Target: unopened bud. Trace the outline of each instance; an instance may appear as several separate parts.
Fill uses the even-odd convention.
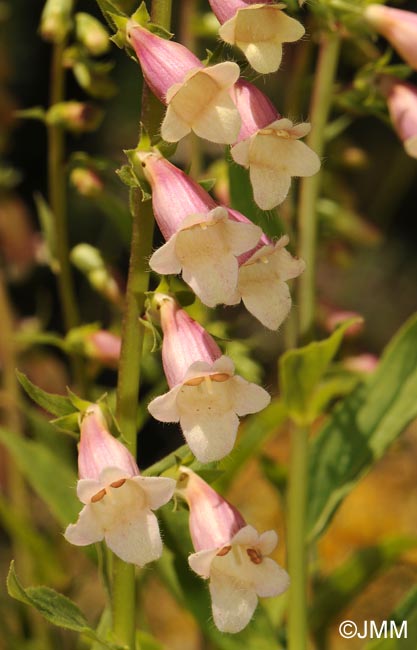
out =
[[[75,15],[76,33],[78,41],[84,45],[92,56],[99,56],[104,54],[108,51],[110,46],[109,35],[104,25],[95,18],[87,13],[80,12]]]
[[[47,41],[55,43],[63,43],[72,27],[72,22],[71,15],[73,7],[73,0],[47,0],[41,18],[40,31],[43,38]]]
[[[70,256],[72,262],[88,279],[92,287],[105,298],[114,303],[119,304],[121,300],[121,296],[119,287],[115,279],[111,274],[102,257],[99,250],[88,244],[79,244],[72,249]]]
[[[100,124],[103,117],[103,113],[99,108],[92,104],[74,101],[61,102],[54,105],[47,111],[46,122],[51,125],[58,125],[64,127],[70,131],[77,133],[88,132],[96,130]]]
[[[103,192],[104,186],[103,182],[98,174],[94,170],[82,167],[79,167],[72,170],[70,176],[70,181],[80,195],[88,197],[97,197]]]
[[[84,340],[86,354],[90,358],[98,361],[102,364],[111,368],[117,368],[120,356],[121,346],[121,337],[104,330],[98,330],[87,335],[85,342]]]

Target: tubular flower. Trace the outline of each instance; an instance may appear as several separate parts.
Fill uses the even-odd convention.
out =
[[[167,295],[157,293],[156,300],[160,307],[161,324],[164,336],[162,350],[163,366],[170,390],[165,394],[152,400],[148,407],[149,413],[158,420],[164,422],[179,422],[185,438],[196,458],[202,462],[208,462],[221,459],[232,450],[236,437],[240,416],[260,411],[267,406],[270,400],[269,394],[262,388],[253,384],[234,374],[234,365],[228,357],[222,356],[219,348],[211,336]]]
[[[178,490],[188,502],[190,510],[190,533],[196,553],[189,556],[189,563],[192,570],[202,577],[210,580],[209,584],[214,622],[220,631],[236,633],[242,630],[249,622],[257,606],[258,598],[276,596],[284,592],[289,586],[289,575],[276,562],[267,556],[274,550],[278,541],[277,534],[272,530],[260,534],[251,526],[246,524],[239,512],[190,469],[183,467]]]
[[[230,301],[235,292],[238,278],[238,256],[254,247],[262,234],[261,229],[248,221],[238,223],[231,218],[226,208],[217,206],[211,197],[196,183],[180,170],[166,160],[154,154],[142,154],[142,162],[145,174],[152,187],[152,199],[155,218],[167,242],[154,253],[149,262],[152,269],[161,274],[182,274],[184,281],[188,283],[204,304],[213,308],[216,304]]]
[[[127,34],[139,60],[146,82],[154,94],[168,107],[161,128],[161,135],[167,142],[176,142],[192,131],[201,137],[214,142],[230,144],[236,140],[240,126],[239,114],[230,96],[230,91],[240,75],[239,66],[232,62],[225,62],[205,68],[199,59],[182,45],[157,36],[131,20],[127,27]]]
[[[305,31],[301,23],[288,16],[283,12],[284,4],[259,3],[253,0],[209,0],[212,10],[222,24],[219,30],[219,36],[225,42],[238,47],[243,52],[251,66],[258,72],[264,74],[274,72],[279,68],[282,58],[282,43],[297,41],[304,35]]]
[[[403,143],[406,153],[413,158],[417,158],[417,87],[407,83],[401,82],[388,82],[387,87],[387,103],[392,123],[396,132]]]
[[[291,295],[287,284],[288,280],[298,277],[305,269],[304,261],[291,255],[285,248],[289,242],[288,236],[283,236],[275,243],[263,236],[262,243],[249,254],[243,255],[239,258],[239,267],[237,291],[231,304],[235,304],[238,300],[242,300],[247,310],[254,316],[266,327],[272,330],[277,330],[289,313],[292,304]]]
[[[364,11],[365,18],[376,31],[386,38],[393,47],[399,54],[413,69],[417,70],[417,14],[409,11],[389,7],[376,4],[370,4]]]
[[[232,147],[231,154],[235,162],[249,170],[255,201],[262,210],[269,210],[283,202],[289,190],[292,177],[301,177],[314,175],[320,169],[320,161],[317,154],[299,140],[310,132],[310,124],[306,123],[295,125],[288,119],[280,117],[278,112],[271,122],[271,107],[264,102],[265,110],[259,108],[258,97],[263,94],[254,86],[247,82],[239,82],[234,91],[234,98],[242,118],[242,126],[238,143]]]
[[[152,511],[167,503],[173,494],[175,483],[172,479],[161,477],[142,477],[134,459],[126,447],[113,437],[107,429],[103,415],[98,405],[91,405],[82,416],[78,459],[79,477],[77,492],[80,501],[85,504],[76,523],[68,526],[65,532],[65,537],[70,543],[81,546],[105,540],[109,548],[124,561],[142,566],[160,557],[162,552],[162,543],[157,520]]]

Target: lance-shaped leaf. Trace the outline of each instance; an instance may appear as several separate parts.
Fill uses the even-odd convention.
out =
[[[30,398],[43,409],[59,418],[59,417],[66,416],[77,411],[77,408],[72,403],[69,397],[67,397],[46,392],[32,383],[25,374],[19,371],[16,371],[17,377],[21,385]]]

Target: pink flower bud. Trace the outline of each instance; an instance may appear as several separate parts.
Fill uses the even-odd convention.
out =
[[[127,477],[138,476],[139,472],[135,459],[125,446],[112,436],[107,429],[107,424],[100,408],[97,404],[93,404],[81,415],[80,432],[80,440],[78,454],[78,466],[80,479],[91,479],[98,481],[103,470],[109,467],[116,468],[123,471]]]
[[[377,356],[369,353],[364,353],[362,354],[345,358],[343,361],[343,366],[348,370],[352,372],[363,374],[370,374],[374,372],[378,366],[379,360]]]
[[[131,20],[127,26],[127,36],[133,47],[141,65],[143,74],[147,84],[160,101],[166,104],[166,96],[169,89],[173,84],[181,83],[188,72],[203,67],[201,61],[183,45],[160,37]]]
[[[70,178],[70,182],[80,195],[87,197],[96,197],[101,195],[104,190],[104,183],[95,170],[84,167],[76,167],[71,171]]]
[[[241,129],[239,133],[238,142],[248,138],[259,130],[266,127],[275,121],[280,119],[280,115],[268,97],[254,85],[246,81],[241,80],[235,84],[233,92],[233,98],[242,120]]]
[[[113,368],[117,368],[120,356],[121,346],[121,337],[104,330],[99,330],[88,335],[88,337],[85,343],[87,355],[91,358],[98,361],[104,365]]]
[[[181,472],[179,485],[180,491],[188,503],[190,511],[189,522],[190,532],[194,548],[197,551],[212,549],[228,544],[237,532],[247,524],[239,511],[220,495],[208,484],[188,467],[180,467]]]
[[[365,8],[364,14],[365,18],[379,33],[385,37],[399,54],[413,69],[417,70],[417,14],[412,12],[393,8],[376,4],[372,4]]]
[[[170,388],[182,382],[190,366],[197,361],[201,361],[211,364],[217,359],[221,357],[221,351],[215,341],[201,325],[190,317],[171,297],[164,294],[156,294],[155,299],[160,308],[161,325],[164,335],[162,349],[162,357],[165,374]]]
[[[216,208],[217,205],[210,195],[197,183],[165,158],[155,153],[140,154],[145,176],[152,188],[152,203],[155,218],[163,235],[166,240],[176,233],[184,219],[191,214],[204,214]]]
[[[413,158],[417,158],[417,87],[407,83],[401,82],[387,83],[387,99],[388,107],[392,123],[396,132],[403,143],[406,153]]]

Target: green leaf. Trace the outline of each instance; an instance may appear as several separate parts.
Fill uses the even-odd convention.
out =
[[[395,538],[386,540],[375,546],[361,549],[356,552],[330,575],[318,588],[315,594],[313,607],[310,612],[311,628],[319,639],[323,632],[340,613],[344,609],[349,606],[352,601],[368,584],[375,577],[392,566],[405,552],[417,546],[417,539]]]
[[[331,416],[311,445],[309,471],[308,535],[313,540],[325,529],[342,500],[368,471],[417,414],[417,314],[406,323],[389,344],[376,371],[367,384],[359,386],[335,408]]]
[[[366,645],[365,650],[415,650],[417,635],[417,586],[414,586],[408,593],[391,615],[389,619],[395,622],[399,634],[403,622],[407,621],[407,639],[403,636],[400,638],[390,638],[374,640]]]
[[[56,250],[57,250],[55,220],[50,207],[43,197],[40,193],[35,193],[34,197],[42,233],[46,244],[48,256],[48,263],[53,273],[59,273],[59,265]]]
[[[34,402],[53,415],[60,417],[73,413],[77,410],[73,405],[68,397],[49,393],[36,386],[29,380],[25,374],[17,370],[16,372],[19,382],[25,391]]]
[[[75,631],[85,635],[92,639],[97,640],[106,648],[113,650],[118,650],[122,646],[117,646],[98,638],[96,633],[90,625],[84,615],[75,603],[68,598],[48,587],[43,586],[24,588],[18,579],[14,567],[14,563],[12,561],[7,578],[7,587],[9,595],[19,601],[33,607],[42,614],[45,619],[51,623],[59,627]]]
[[[43,499],[59,523],[64,526],[77,518],[80,506],[75,493],[77,478],[75,471],[64,461],[47,448],[38,442],[25,439],[18,437],[13,433],[0,428],[0,439],[12,456],[14,461],[37,494]]]
[[[212,190],[216,183],[216,179],[214,178],[210,178],[206,179],[198,180],[198,184],[209,193]]]
[[[313,342],[304,347],[288,351],[281,356],[279,366],[280,384],[283,401],[287,405],[288,413],[298,425],[303,426],[310,424],[319,414],[317,410],[317,405],[321,405],[321,401],[316,399],[316,393],[320,381],[339,348],[346,330],[360,319],[350,319],[338,328],[329,338],[319,342]]]

